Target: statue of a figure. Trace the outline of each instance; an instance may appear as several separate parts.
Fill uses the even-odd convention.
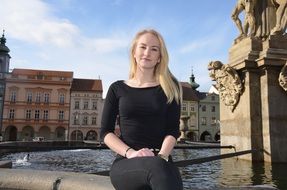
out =
[[[257,37],[264,40],[268,38],[270,35],[272,30],[276,24],[276,8],[272,2],[273,0],[260,0],[259,2],[258,0],[256,7],[255,7],[256,27],[256,37]]]
[[[231,16],[240,32],[239,36],[235,39],[235,43],[240,40],[248,36],[254,36],[256,31],[255,24],[255,13],[254,9],[257,0],[238,0],[236,5],[233,11]],[[240,13],[245,10],[245,14],[243,26],[241,21],[239,18]]]
[[[235,44],[241,40],[246,37],[250,36],[251,37],[255,36],[257,38],[265,40],[272,34],[280,34],[282,35],[286,33],[287,23],[287,0],[238,0],[236,5],[232,13],[232,18],[240,32],[239,36],[235,40]],[[243,26],[239,17],[240,13],[245,11],[244,21]]]
[[[276,15],[276,23],[275,27],[271,30],[271,34],[284,34],[286,30],[287,26],[287,1],[285,0],[272,0],[272,4],[273,3],[276,8],[277,6]]]

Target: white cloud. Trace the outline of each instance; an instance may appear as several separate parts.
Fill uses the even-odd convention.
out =
[[[82,45],[87,48],[93,51],[95,51],[99,53],[104,53],[116,51],[120,49],[127,48],[128,44],[127,43],[128,40],[123,38],[118,38],[112,37],[110,38],[104,38],[90,39],[86,39],[82,41]]]
[[[37,43],[41,45],[50,44],[60,47],[65,47],[73,45],[73,37],[78,35],[79,31],[78,27],[69,22],[68,20],[55,18],[56,17],[51,16],[52,9],[48,5],[41,1],[37,0],[28,0],[24,1],[20,0],[1,0],[0,15],[1,22],[2,27],[8,31],[10,36],[16,39],[32,43]]]
[[[180,48],[179,52],[185,54],[185,53],[189,53],[199,49],[201,49],[208,46],[210,43],[211,45],[211,40],[199,40],[191,42],[189,44],[185,44],[184,46]]]
[[[15,39],[30,43],[33,43],[41,46],[50,45],[62,48],[70,48],[74,47],[79,48],[87,48],[97,52],[104,53],[111,52],[127,46],[126,41],[122,38],[107,37],[103,38],[87,38],[81,35],[79,27],[70,22],[69,19],[53,17],[53,9],[47,4],[39,0],[25,0],[27,1],[19,0],[1,0],[0,13],[0,27],[4,28],[11,37]]]

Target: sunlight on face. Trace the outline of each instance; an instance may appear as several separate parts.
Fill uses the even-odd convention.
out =
[[[140,67],[144,69],[153,69],[160,60],[160,43],[157,37],[150,33],[146,33],[146,34],[141,35],[138,39],[135,49],[134,57],[136,61],[138,67]]]

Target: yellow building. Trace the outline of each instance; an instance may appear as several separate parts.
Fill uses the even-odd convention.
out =
[[[73,78],[73,72],[25,69],[13,69],[13,71],[7,75],[6,82],[4,103],[2,127],[3,141],[13,141],[18,140],[22,141],[27,140],[31,140],[35,137],[43,137],[48,140],[67,140],[68,138],[69,117],[70,99],[70,90]]]

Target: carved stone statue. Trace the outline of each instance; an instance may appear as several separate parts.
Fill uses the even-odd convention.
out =
[[[286,91],[287,91],[287,62],[283,67],[279,75],[279,78],[278,78],[280,86]]]
[[[287,26],[287,1],[285,0],[272,0],[273,5],[276,7],[277,7],[276,14],[276,26],[272,29],[271,34],[281,34],[285,33]]]
[[[235,44],[247,37],[256,37],[264,40],[268,38],[270,34],[281,35],[286,33],[287,23],[287,0],[238,0],[236,5],[233,11],[231,16],[240,32],[239,36],[234,40]],[[242,23],[239,17],[241,12],[245,12],[244,22]]]
[[[261,1],[257,1],[257,3],[255,7],[255,11],[256,27],[256,34],[255,36],[259,38],[264,40],[268,38],[271,33],[272,27],[273,29],[276,24],[276,8],[272,2],[273,0],[259,0]]]
[[[210,70],[210,76],[212,80],[216,81],[216,86],[219,92],[220,96],[220,98],[224,104],[230,108],[232,112],[239,100],[243,87],[242,88],[242,83],[236,71],[231,67],[227,65],[224,65],[222,62],[218,61],[211,61],[208,65],[208,70]]]
[[[235,39],[235,43],[248,36],[254,36],[256,31],[255,30],[255,16],[254,9],[257,0],[238,0],[236,5],[233,11],[231,16],[240,32],[239,36]],[[245,10],[245,14],[243,26],[241,21],[239,18],[240,13]]]

